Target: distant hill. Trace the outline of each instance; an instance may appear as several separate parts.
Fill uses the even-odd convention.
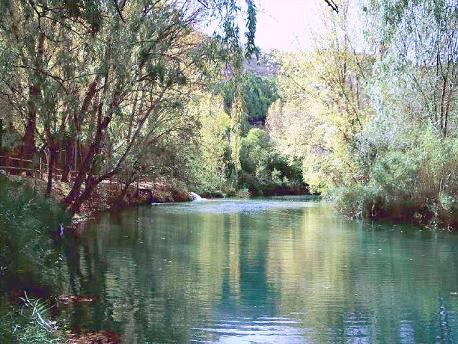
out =
[[[250,72],[258,76],[264,77],[268,77],[275,76],[278,71],[278,67],[270,55],[260,55],[259,59],[253,58],[245,60],[243,66],[245,72]]]
[[[243,66],[244,72],[248,72],[260,77],[270,77],[275,76],[278,72],[278,67],[271,55],[265,54],[267,55],[260,55],[258,59],[254,57],[250,59],[244,59]],[[227,79],[230,79],[232,75],[232,71],[229,66],[225,66],[224,73]]]

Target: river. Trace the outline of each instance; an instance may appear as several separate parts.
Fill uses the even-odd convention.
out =
[[[64,312],[72,331],[91,331],[110,330],[119,333],[125,343],[409,343],[458,343],[458,235],[421,229],[403,225],[378,225],[347,220],[337,215],[329,205],[314,198],[275,198],[254,200],[219,200],[146,206],[103,216],[89,226],[76,246],[69,245],[66,251],[64,289],[68,294],[93,295],[97,302],[70,306]]]

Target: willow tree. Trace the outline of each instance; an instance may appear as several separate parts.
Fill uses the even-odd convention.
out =
[[[371,75],[373,57],[362,51],[356,51],[349,13],[350,1],[342,1],[338,15],[329,14],[327,8],[323,6],[329,18],[327,31],[319,37],[315,51],[283,54],[277,56],[278,72],[276,81],[279,89],[280,99],[269,110],[267,125],[278,149],[293,162],[301,163],[304,180],[314,191],[323,192],[367,178],[368,170],[366,165],[367,157],[361,157],[355,153],[359,146],[359,137],[372,113],[368,95],[367,83]]]
[[[237,21],[241,9],[234,0],[222,1],[175,0],[165,1],[138,0],[122,1],[74,1],[41,0],[37,1],[3,1],[0,6],[0,36],[1,46],[9,47],[0,51],[0,90],[2,97],[10,103],[24,128],[24,156],[32,156],[36,150],[46,152],[48,167],[48,194],[52,188],[53,174],[58,151],[65,149],[67,156],[67,170],[63,174],[65,179],[69,169],[76,169],[76,175],[64,202],[70,212],[77,212],[83,202],[89,198],[98,184],[121,173],[135,175],[155,168],[144,164],[155,148],[173,136],[184,140],[192,129],[194,119],[185,117],[185,112],[179,110],[193,88],[207,81],[209,62],[219,60],[236,61],[235,66],[240,65],[243,48],[240,43]],[[255,6],[248,0],[247,25],[248,29],[246,53],[254,52]],[[198,32],[202,27],[216,22],[218,29],[211,38]]]
[[[370,42],[380,49],[377,55],[378,61],[377,72],[380,76],[377,86],[379,90],[377,95],[381,106],[389,111],[407,115],[400,121],[406,120],[419,123],[430,122],[443,137],[455,134],[458,123],[456,100],[458,77],[458,3],[453,0],[425,0],[413,2],[396,0],[390,1],[370,1],[364,8],[367,17]]]

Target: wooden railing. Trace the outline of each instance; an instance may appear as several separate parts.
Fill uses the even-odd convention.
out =
[[[0,155],[0,169],[11,175],[19,175],[24,173],[35,178],[42,178],[47,176],[48,171],[46,161],[40,157],[37,163],[32,160],[19,158],[12,156]],[[110,184],[110,188],[113,184],[121,186],[125,183],[117,176],[113,176],[104,181]],[[61,180],[64,170],[55,166],[53,169],[53,180]],[[68,173],[68,181],[74,181],[79,171],[74,170],[70,170]],[[135,183],[138,193],[139,184],[143,181],[138,179]]]
[[[33,168],[33,161],[31,160],[25,159],[9,156],[0,155],[0,169],[6,171],[7,173],[11,171],[17,172],[19,174],[22,172],[29,172],[33,173],[37,172],[37,169]]]
[[[35,177],[39,176],[40,177],[47,173],[47,165],[42,163],[42,159],[40,157],[38,164],[34,166],[34,162],[32,160],[19,158],[10,156],[0,155],[0,170],[4,170],[8,174],[17,174],[26,173]],[[60,168],[54,167],[53,171],[53,175],[54,179],[58,179],[62,177],[64,170]],[[68,175],[70,180],[76,178],[77,171],[73,170],[70,170]]]

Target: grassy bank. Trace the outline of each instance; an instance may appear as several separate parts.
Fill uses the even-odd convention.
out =
[[[49,299],[55,291],[55,287],[58,283],[58,266],[60,261],[58,252],[53,247],[53,236],[57,235],[60,225],[70,223],[70,218],[58,204],[51,199],[46,199],[33,189],[32,185],[27,181],[18,179],[13,180],[0,174],[0,327],[0,343],[51,343],[58,339],[55,325],[47,320],[49,314],[44,300]]]

